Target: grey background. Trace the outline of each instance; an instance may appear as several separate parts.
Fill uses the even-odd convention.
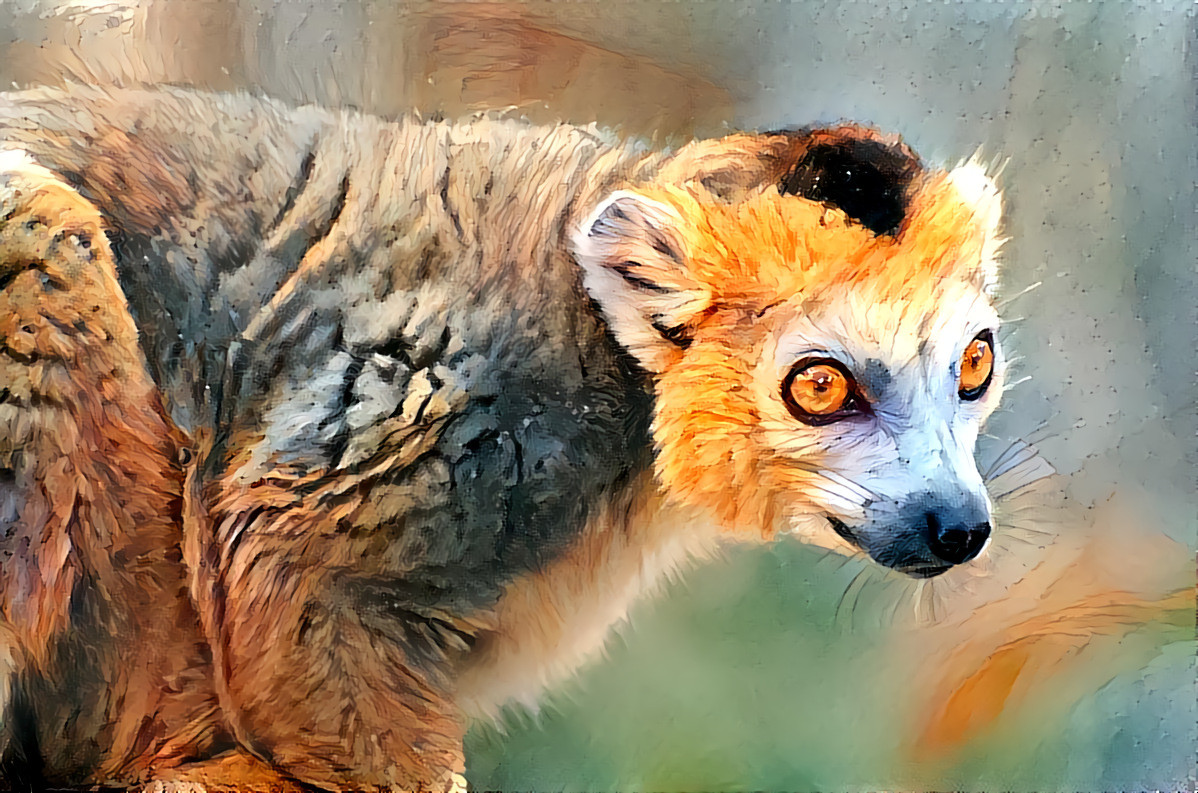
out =
[[[73,78],[104,82],[176,82],[220,89],[248,87],[293,100],[350,105],[378,113],[464,111],[487,102],[455,91],[456,62],[429,67],[424,49],[439,40],[438,25],[470,27],[473,19],[515,15],[576,41],[569,80],[528,98],[529,115],[619,125],[631,133],[665,137],[853,119],[898,132],[930,162],[950,165],[975,153],[999,164],[1008,205],[1003,298],[1012,296],[1003,342],[1018,355],[1013,387],[989,428],[997,439],[1030,438],[1065,479],[1062,484],[1079,515],[1116,497],[1131,504],[1129,568],[1141,536],[1163,534],[1194,548],[1196,283],[1194,236],[1197,163],[1194,7],[1184,3],[682,3],[530,4],[405,4],[187,0],[67,4],[9,0],[0,5],[0,85],[22,85]],[[513,714],[504,731],[480,728],[469,741],[471,780],[479,787],[509,789],[858,789],[891,785],[952,785],[968,789],[1176,787],[1194,772],[1194,669],[1191,636],[1168,634],[1147,664],[1111,671],[1106,684],[1050,721],[1024,721],[1013,743],[982,747],[950,767],[913,769],[892,753],[904,706],[892,693],[908,684],[884,651],[900,626],[888,613],[885,581],[861,610],[877,617],[844,624],[837,607],[857,569],[789,545],[738,552],[685,578],[658,601],[638,608],[607,662],[590,668],[537,716]],[[470,69],[487,71],[487,36],[477,35],[456,56]],[[542,82],[557,67],[532,64]]]

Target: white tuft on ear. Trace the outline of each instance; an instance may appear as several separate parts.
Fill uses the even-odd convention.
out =
[[[992,293],[997,284],[997,252],[1006,239],[1000,233],[1003,209],[1001,192],[976,157],[949,172],[948,179],[964,205],[970,208],[976,225],[982,236],[982,250],[981,263],[984,282],[983,287],[987,293]]]
[[[679,230],[684,221],[675,208],[631,191],[617,191],[607,198],[573,234],[571,241],[574,255],[584,271],[584,287],[599,305],[618,341],[650,371],[660,373],[688,342],[688,321],[708,305],[710,294],[689,275],[684,239]]]

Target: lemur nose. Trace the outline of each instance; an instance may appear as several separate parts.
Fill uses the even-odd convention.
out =
[[[927,512],[926,516],[929,548],[936,557],[951,564],[960,564],[976,557],[981,552],[990,534],[991,526],[986,522],[969,525],[955,522],[949,523],[942,522],[939,516],[933,512]]]

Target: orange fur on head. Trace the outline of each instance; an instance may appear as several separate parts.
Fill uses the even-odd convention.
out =
[[[752,386],[754,370],[772,326],[762,312],[780,302],[802,301],[813,285],[828,286],[854,273],[879,243],[867,229],[849,224],[842,213],[811,202],[767,193],[736,205],[705,205],[681,191],[656,191],[648,197],[675,206],[683,220],[680,230],[691,276],[706,288],[708,299],[703,311],[693,317],[693,342],[679,350],[658,378],[654,433],[659,449],[656,471],[673,497],[712,511],[725,530],[773,536],[777,522],[777,487],[788,479],[782,471],[770,471],[773,456],[760,431],[763,417]]]

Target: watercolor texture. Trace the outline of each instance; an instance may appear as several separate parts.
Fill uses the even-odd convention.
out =
[[[1195,210],[1195,16],[1189,4],[963,3],[954,4],[417,2],[282,0],[13,0],[0,8],[0,504],[0,789],[264,790],[1192,790],[1198,783],[1194,488]]]

